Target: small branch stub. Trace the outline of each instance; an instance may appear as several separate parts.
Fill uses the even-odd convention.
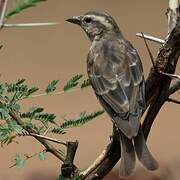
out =
[[[78,145],[78,141],[74,141],[76,142],[67,142],[67,153],[64,163],[61,167],[61,179],[63,179],[72,178],[75,174],[76,169],[77,169],[73,163],[75,156]]]
[[[169,0],[169,8],[167,12],[168,24],[168,34],[170,34],[176,25],[178,16],[179,16],[179,0]]]

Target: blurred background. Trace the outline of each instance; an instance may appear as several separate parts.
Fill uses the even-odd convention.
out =
[[[91,10],[100,10],[109,12],[115,19],[126,38],[131,41],[135,48],[139,51],[144,67],[145,77],[148,74],[151,63],[150,59],[145,47],[143,40],[134,35],[138,32],[142,32],[163,38],[166,37],[167,29],[167,22],[165,14],[168,5],[168,1],[160,0],[159,1],[153,0],[149,1],[139,0],[134,1],[130,0],[116,0],[112,1],[96,0],[87,1],[81,0],[50,0],[34,8],[27,10],[13,18],[8,22],[15,23],[42,22],[53,21],[61,23],[56,26],[45,27],[3,29],[0,34],[1,43],[4,46],[0,53],[1,65],[1,81],[14,81],[19,78],[23,78],[27,79],[28,83],[39,87],[43,90],[52,79],[60,79],[59,91],[63,87],[64,83],[74,75],[80,73],[86,76],[86,57],[90,43],[84,32],[78,27],[64,21],[65,19],[73,15],[79,15]],[[156,158],[160,164],[159,170],[153,172],[147,172],[137,163],[137,170],[134,176],[131,180],[149,180],[153,179],[172,180],[179,180],[180,174],[179,170],[180,166],[180,143],[179,139],[180,113],[178,105],[166,103],[158,115],[151,131],[148,141],[148,145]],[[30,137],[18,137],[19,144],[13,143],[6,147],[0,149],[0,180],[46,180],[56,179],[60,171],[60,161],[48,153],[45,161],[39,161],[36,157],[27,161],[22,169],[13,168],[9,168],[13,163],[12,161],[17,153],[30,155],[43,149],[43,147],[34,139]],[[82,169],[86,168],[101,152],[109,142],[109,137],[111,133],[112,125],[108,116],[105,113],[97,119],[81,127],[69,129],[67,134],[62,136],[52,136],[62,140],[79,140],[79,145],[75,161],[76,165]],[[68,114],[69,117],[73,117],[82,111],[92,112],[101,108],[90,87],[87,90],[73,92],[58,96],[50,96],[24,100],[22,103],[25,110],[32,106],[38,105],[44,107],[46,111],[56,113],[60,121],[62,114]],[[150,47],[155,58],[161,45],[155,43],[149,42]],[[118,164],[106,179],[118,179]],[[177,67],[177,73],[180,73],[180,64]],[[180,98],[177,93],[176,98]]]

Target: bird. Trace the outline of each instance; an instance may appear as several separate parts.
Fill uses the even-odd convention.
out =
[[[120,176],[129,176],[133,174],[136,160],[136,156],[145,168],[149,170],[155,170],[159,167],[157,162],[149,150],[146,144],[141,125],[140,120],[145,107],[145,82],[143,72],[143,66],[137,51],[127,39],[123,35],[113,17],[106,12],[96,11],[89,11],[81,16],[73,16],[65,20],[67,21],[80,26],[85,32],[91,41],[91,45],[87,57],[87,71],[89,80],[97,98],[104,109],[110,117],[113,123],[118,131],[121,149]]]

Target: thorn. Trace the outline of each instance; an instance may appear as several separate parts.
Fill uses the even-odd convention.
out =
[[[154,59],[149,47],[145,37],[144,36],[144,35],[141,31],[141,34],[143,38],[144,42],[149,54],[153,67],[155,70],[157,69],[155,65]]]

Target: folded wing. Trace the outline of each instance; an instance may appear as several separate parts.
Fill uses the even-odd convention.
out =
[[[144,104],[144,80],[143,76],[142,67],[139,57],[136,51],[129,42],[125,41],[118,41],[110,43],[106,43],[106,47],[103,47],[103,53],[101,54],[94,55],[95,59],[93,64],[90,69],[89,74],[90,81],[96,93],[99,98],[101,103],[105,109],[109,108],[109,114],[115,122],[118,127],[127,137],[131,138],[137,135],[140,123],[139,124],[139,119],[142,113],[143,108]]]

